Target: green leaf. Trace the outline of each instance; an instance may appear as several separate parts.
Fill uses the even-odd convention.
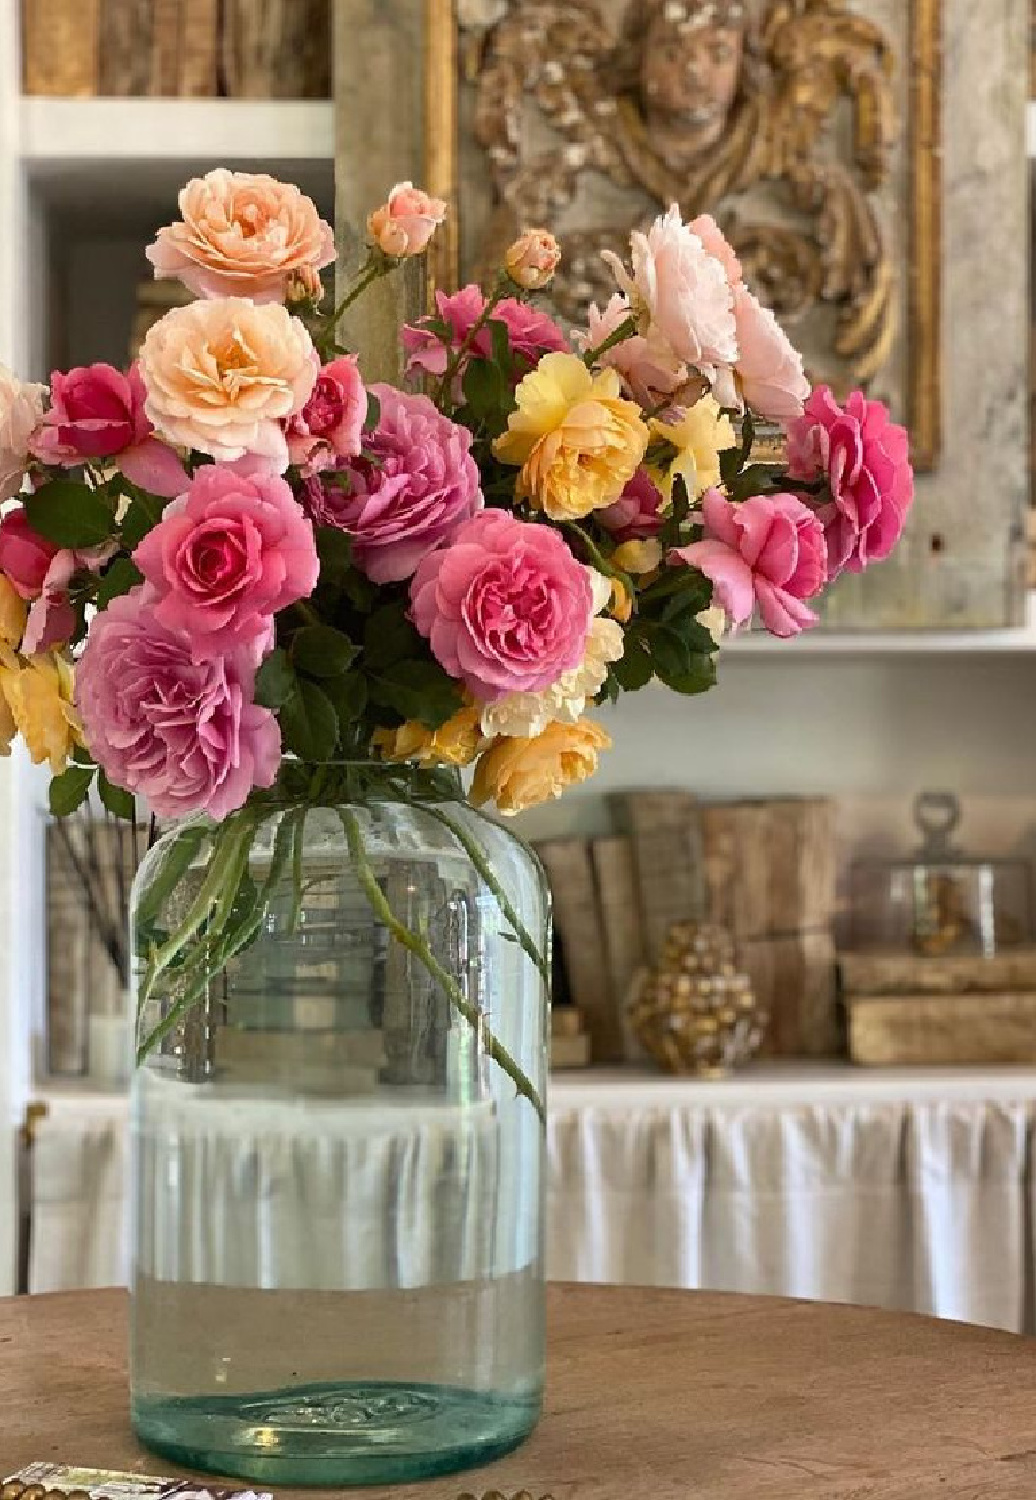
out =
[[[157,524],[161,518],[165,504],[164,500],[147,492],[134,488],[132,499],[123,516],[120,526],[122,543],[131,552]]]
[[[367,393],[367,410],[363,426],[364,431],[374,431],[380,423],[381,411],[380,400],[368,388]]]
[[[367,705],[368,691],[366,680],[358,673],[350,672],[340,677],[323,683],[324,690],[334,706],[340,728],[344,732],[346,726],[355,723],[361,719]]]
[[[113,512],[100,493],[74,481],[61,479],[48,482],[26,498],[25,507],[29,523],[39,534],[61,548],[86,549],[105,543],[116,529]]]
[[[114,816],[131,822],[135,815],[135,800],[132,794],[111,782],[102,770],[98,777],[98,793],[103,806]]]
[[[265,658],[256,672],[254,694],[256,704],[277,711],[296,691],[297,679],[287,653],[282,649],[276,649]]]
[[[340,582],[350,570],[352,566],[352,544],[350,536],[345,532],[333,526],[316,527],[315,537],[320,566],[320,582]]]
[[[492,361],[501,372],[509,385],[512,363],[512,355],[509,332],[506,323],[499,319],[492,319],[488,324],[491,340]]]
[[[95,764],[93,757],[88,749],[81,745],[76,744],[72,750],[72,760],[79,765],[93,768]]]
[[[130,558],[121,555],[113,561],[100,578],[96,594],[97,608],[104,609],[116,598],[128,592],[143,581],[143,575]]]
[[[647,637],[647,642],[654,668],[660,679],[668,684],[672,679],[680,677],[691,670],[691,650],[679,631],[668,625],[653,625]]]
[[[330,759],[334,755],[338,734],[338,720],[333,704],[322,688],[306,680],[298,679],[295,692],[282,706],[279,716],[285,747],[304,761],[318,762]]]
[[[51,813],[56,817],[64,817],[75,811],[87,798],[94,775],[94,769],[72,764],[63,772],[52,779],[49,788],[49,804]]]
[[[731,500],[741,502],[755,495],[772,492],[775,471],[772,466],[761,464],[746,467],[728,487]]]
[[[369,690],[372,701],[394,711],[406,720],[416,720],[433,730],[439,728],[463,706],[463,695],[458,683],[432,661],[407,660],[390,667],[371,680]]]
[[[421,649],[421,637],[406,617],[404,603],[395,601],[382,606],[369,616],[364,629],[364,664],[370,671],[379,672],[386,667],[415,656]]]
[[[499,425],[504,408],[513,402],[509,381],[499,366],[484,360],[472,359],[468,364],[463,377],[463,392],[465,401],[474,419],[491,425]]]
[[[347,671],[359,653],[359,648],[343,633],[330,626],[318,624],[302,627],[293,635],[291,645],[291,656],[295,669],[317,678],[332,678],[340,676]]]
[[[715,685],[717,676],[715,659],[711,656],[697,655],[691,657],[690,667],[685,672],[661,678],[672,691],[685,695],[696,695],[709,690]]]
[[[623,691],[639,691],[654,677],[654,666],[651,658],[642,641],[630,633],[627,637],[623,656],[612,665],[609,675]]]

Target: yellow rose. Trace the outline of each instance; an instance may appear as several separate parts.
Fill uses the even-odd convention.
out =
[[[7,578],[0,574],[0,642],[16,649],[22,640],[27,618],[27,606]]]
[[[494,452],[502,462],[521,467],[516,493],[554,520],[577,520],[615,501],[638,468],[646,451],[649,433],[637,405],[621,397],[621,377],[610,367],[592,375],[576,355],[553,351],[542,358],[537,368],[523,379],[516,390],[517,409],[510,416],[508,430],[495,441]]]
[[[535,738],[502,738],[491,746],[478,761],[470,798],[477,807],[493,800],[501,814],[513,815],[552,798],[559,797],[567,786],[584,781],[596,772],[599,751],[610,747],[611,739],[600,726],[584,718],[573,725],[554,721]]]
[[[663,549],[657,539],[651,538],[644,540],[631,540],[620,545],[613,554],[611,560],[615,566],[630,574],[639,575],[651,573],[661,566],[663,558]]]
[[[672,498],[675,477],[682,476],[692,501],[720,483],[720,453],[736,446],[736,437],[729,417],[723,413],[714,397],[708,394],[687,410],[678,423],[668,424],[656,420],[652,422],[652,432],[674,446],[679,451],[667,471],[652,470],[652,477],[669,502]]]
[[[409,721],[394,729],[377,729],[371,742],[387,762],[415,762],[423,766],[447,765],[460,767],[472,763],[485,743],[480,727],[480,709],[472,705],[461,710],[435,731],[417,721]]]
[[[58,774],[64,770],[73,749],[81,740],[79,725],[72,704],[73,673],[68,662],[56,651],[27,658],[17,657],[7,649],[0,647],[0,696],[4,701],[8,717],[25,742],[34,764],[48,762],[53,773]],[[0,721],[0,738],[4,732]]]

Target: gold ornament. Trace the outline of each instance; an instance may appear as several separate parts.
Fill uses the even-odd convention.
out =
[[[724,928],[686,921],[671,926],[658,969],[644,974],[629,1005],[630,1019],[641,1044],[668,1073],[694,1073],[704,1077],[724,1077],[759,1050],[768,1017],[757,1003],[748,976],[736,970],[733,940]]]

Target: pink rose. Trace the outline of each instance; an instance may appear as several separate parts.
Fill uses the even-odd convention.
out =
[[[676,358],[698,369],[704,366],[733,365],[738,355],[731,289],[723,264],[708,253],[700,237],[682,222],[678,207],[674,204],[666,215],[657,218],[647,234],[636,231],[631,235],[632,273],[628,272],[612,251],[603,253],[640,320],[642,333],[656,332],[668,345]]]
[[[522,522],[501,510],[488,510],[470,520],[455,533],[449,546],[430,553],[419,567],[411,585],[412,619],[418,630],[428,638],[435,658],[480,701],[494,701],[511,692],[536,692],[553,684],[563,673],[582,665],[594,606],[588,570],[577,561],[559,534],[546,526]]]
[[[477,285],[470,284],[451,296],[440,291],[436,293],[437,321],[447,324],[450,332],[446,344],[429,326],[433,319],[424,319],[403,329],[402,340],[407,357],[407,375],[423,372],[441,378],[451,357],[461,349],[485,307],[485,298]],[[515,382],[534,367],[544,353],[567,351],[568,344],[560,328],[547,315],[516,299],[506,297],[492,310],[492,320],[502,322],[507,327],[509,346],[515,361]],[[459,366],[453,393],[455,401],[461,398],[463,374],[469,358],[488,359],[492,353],[492,334],[486,326],[472,340],[470,350]]]
[[[691,221],[689,227],[700,239],[707,253],[721,263],[732,290],[743,282],[743,268],[733,248],[713,217],[708,214],[702,214]]]
[[[618,501],[597,513],[595,518],[621,543],[652,538],[661,528],[662,518],[659,513],[663,500],[662,494],[644,469],[639,469],[626,486]]]
[[[118,458],[118,466],[130,481],[164,498],[176,494],[187,483],[187,474],[175,452],[153,437],[153,428],[144,411],[146,394],[138,365],[133,363],[127,376],[104,362],[75,368],[65,373],[54,371],[51,377],[51,405],[32,441],[32,453],[44,463],[74,468],[90,460]]]
[[[783,422],[801,415],[803,404],[810,394],[810,384],[804,374],[802,360],[771,311],[761,305],[754,295],[742,284],[734,291],[734,308],[740,353],[735,367],[744,399],[753,411],[770,421]]]
[[[76,674],[75,700],[89,749],[112,782],[143,797],[158,816],[173,818],[201,810],[219,821],[242,805],[253,788],[271,786],[279,770],[281,747],[279,726],[273,714],[253,702],[255,664],[250,649],[245,645],[223,656],[199,662],[191,638],[161,624],[144,587],[117,598],[94,619]]]
[[[445,219],[447,207],[444,201],[430,196],[407,181],[394,186],[387,201],[369,215],[367,226],[371,242],[392,258],[404,258],[416,255],[424,251],[439,224]]]
[[[336,459],[353,457],[361,451],[363,425],[367,414],[367,398],[355,356],[342,356],[321,367],[314,389],[302,411],[289,418],[285,427],[290,463],[302,467],[304,474],[311,474],[333,465]]]
[[[76,626],[76,613],[69,600],[68,587],[75,572],[85,570],[96,573],[110,560],[117,550],[117,544],[113,541],[94,548],[81,550],[61,549],[51,559],[38,597],[34,600],[28,614],[21,650],[27,656],[69,642]]]
[[[152,592],[154,617],[170,631],[181,631],[199,657],[210,658],[238,646],[263,641],[269,634],[272,615],[313,592],[320,569],[312,527],[284,479],[266,474],[245,478],[218,464],[201,467],[185,494],[168,506],[159,522],[132,554]]]
[[[675,356],[667,342],[653,328],[645,335],[635,335],[625,339],[604,353],[596,363],[617,369],[629,394],[647,411],[657,407],[663,399],[673,395],[688,380],[687,366]],[[582,351],[598,347],[617,330],[630,314],[630,304],[626,298],[615,293],[602,313],[594,303],[588,309],[588,333],[576,335],[575,340]]]
[[[674,551],[671,555],[696,568],[714,583],[714,599],[728,614],[736,627],[749,619],[757,602],[767,629],[777,636],[791,637],[818,618],[802,601],[816,595],[826,582],[826,558],[823,526],[818,517],[793,494],[754,496],[739,505],[728,501],[718,489],[711,489],[702,497],[706,539]]]
[[[428,398],[404,392],[383,384],[370,388],[381,406],[378,428],[367,436],[364,456],[353,460],[335,472],[307,481],[304,500],[313,521],[342,529],[352,537],[354,562],[378,585],[409,578],[426,555],[483,506],[479,473],[470,451],[471,434],[439,413]]]
[[[10,582],[22,598],[28,600],[36,597],[42,592],[48,568],[60,549],[34,530],[28,520],[24,507],[19,505],[7,512],[0,520],[0,571]]]
[[[814,390],[801,417],[789,428],[789,476],[810,481],[821,474],[828,479],[833,502],[821,514],[825,523],[831,579],[846,569],[857,573],[873,562],[887,558],[900,538],[914,495],[914,479],[909,457],[909,438],[904,428],[892,422],[884,403],[869,400],[859,391],[851,393],[843,409],[826,385]]]

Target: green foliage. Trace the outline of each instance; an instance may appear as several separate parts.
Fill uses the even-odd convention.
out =
[[[161,519],[165,504],[164,500],[134,486],[126,486],[123,480],[123,486],[132,496],[120,523],[120,530],[123,546],[130,552],[136,547]]]
[[[367,409],[363,425],[364,431],[374,431],[380,423],[381,407],[378,397],[368,388],[367,393]]]
[[[509,413],[513,405],[513,396],[508,376],[499,365],[485,360],[471,359],[465,369],[462,386],[466,410],[470,424],[480,426],[493,436],[506,428]]]
[[[381,672],[384,668],[421,654],[423,650],[422,638],[406,617],[406,600],[398,599],[388,602],[374,611],[367,620],[364,628],[363,665],[369,672]]]
[[[98,775],[98,792],[102,805],[114,816],[131,822],[135,816],[135,800],[132,794],[111,782],[102,770]]]
[[[116,598],[128,592],[143,581],[143,575],[130,558],[125,556],[118,556],[110,564],[99,579],[95,597],[98,608],[104,609]]]
[[[87,799],[94,775],[94,768],[72,764],[63,772],[52,779],[49,788],[49,804],[51,813],[56,817],[66,817],[74,811]]]
[[[291,641],[291,658],[296,671],[318,678],[336,678],[346,672],[357,656],[359,648],[342,632],[329,625],[317,624],[306,626],[295,632]]]
[[[350,536],[345,532],[333,526],[320,526],[315,529],[315,537],[320,566],[320,582],[339,583],[343,581],[352,567],[352,544]]]
[[[394,712],[405,720],[416,720],[433,730],[438,728],[463,707],[463,695],[459,684],[432,660],[403,660],[370,677],[369,694],[373,702]]]
[[[306,761],[315,762],[327,761],[333,757],[338,739],[338,719],[331,700],[321,687],[305,679],[297,679],[294,693],[281,706],[279,716],[285,750]]]
[[[115,529],[114,513],[102,493],[76,481],[58,479],[47,482],[25,499],[25,507],[29,523],[40,535],[61,548],[88,549],[104,543],[111,537]]]
[[[357,672],[350,672],[340,677],[326,681],[323,685],[324,690],[334,707],[337,716],[341,738],[345,738],[347,730],[361,720],[368,704],[368,689],[366,679]]]
[[[255,681],[255,701],[260,705],[272,710],[278,710],[295,692],[297,681],[293,667],[286,651],[278,647],[268,655],[257,670]]]

